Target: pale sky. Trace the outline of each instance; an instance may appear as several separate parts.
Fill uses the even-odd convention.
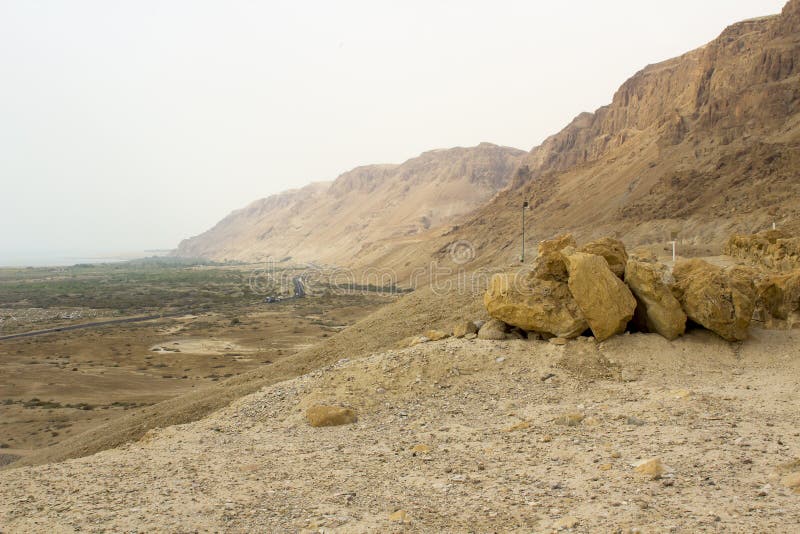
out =
[[[709,42],[733,21],[780,12],[784,0],[464,1],[228,1],[0,0],[0,260],[20,254],[71,251],[106,253],[174,247],[182,238],[201,233],[231,211],[261,197],[318,180],[329,180],[357,165],[403,161],[428,149],[473,145],[486,141],[529,150],[580,113],[608,103],[619,84],[646,65],[672,57]]]

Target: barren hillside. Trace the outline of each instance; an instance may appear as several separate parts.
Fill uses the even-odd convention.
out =
[[[424,254],[443,253],[450,242],[464,238],[474,243],[482,263],[512,260],[518,253],[520,206],[525,199],[531,202],[528,231],[532,242],[569,229],[583,239],[612,233],[630,244],[665,242],[677,231],[684,253],[715,253],[733,231],[748,232],[767,228],[775,221],[779,227],[797,229],[800,197],[800,0],[791,0],[780,15],[735,23],[709,44],[684,55],[643,69],[624,83],[613,97],[612,103],[592,113],[584,113],[525,157],[510,186],[457,229],[444,235],[434,235]],[[387,249],[388,257],[399,252]]]
[[[256,201],[245,208],[232,213],[207,232],[182,242],[175,253],[180,256],[257,261],[267,259],[344,264],[366,244],[383,239],[415,235],[469,213],[486,202],[507,184],[523,151],[482,143],[476,147],[429,151],[400,165],[371,165],[357,168],[343,174],[331,183],[318,183]]]

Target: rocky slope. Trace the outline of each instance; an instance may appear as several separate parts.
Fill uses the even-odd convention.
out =
[[[175,253],[182,256],[255,261],[267,259],[344,264],[365,245],[384,239],[413,236],[464,215],[484,204],[507,184],[523,151],[482,142],[477,147],[430,151],[399,165],[371,165],[357,168],[343,174],[331,183],[318,183],[256,201],[245,208],[232,213],[207,232],[182,242]]]
[[[694,331],[672,343],[654,334],[619,336],[598,345],[585,337],[560,346],[543,341],[446,340],[339,362],[298,378],[267,387],[196,423],[153,430],[135,444],[66,462],[4,471],[0,480],[0,524],[7,532],[210,531],[243,532],[736,532],[793,532],[800,521],[798,415],[792,396],[799,367],[796,331],[757,332],[739,347],[706,332]],[[353,408],[358,418],[354,424],[314,429],[305,418],[306,409],[321,403]],[[656,457],[650,471],[635,467]]]
[[[365,264],[401,265],[409,256],[446,258],[451,243],[466,239],[474,246],[478,266],[518,260],[521,202],[529,200],[528,233],[532,242],[569,230],[583,241],[611,233],[629,244],[664,243],[677,231],[680,252],[688,255],[718,252],[731,232],[750,233],[777,224],[779,228],[797,231],[800,208],[800,107],[800,0],[791,0],[780,15],[745,21],[729,26],[715,41],[684,55],[643,69],[623,84],[606,107],[577,116],[566,128],[526,154],[508,188],[456,227],[429,233],[426,241],[398,242],[368,251],[360,260]]]

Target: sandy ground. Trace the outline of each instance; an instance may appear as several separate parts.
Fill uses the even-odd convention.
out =
[[[795,532],[800,520],[800,497],[781,482],[786,473],[799,470],[800,444],[796,390],[800,369],[799,331],[754,331],[750,341],[732,345],[705,331],[695,331],[672,343],[654,335],[623,335],[598,345],[586,337],[561,347],[545,342],[444,340],[339,363],[263,389],[198,422],[148,432],[141,441],[84,458],[35,467],[23,467],[0,473],[0,529],[4,532],[87,531],[187,531],[450,532],[547,531],[566,528],[576,532]],[[354,407],[360,419],[353,425],[313,429],[304,420],[304,410],[317,402]],[[660,457],[667,470],[658,480],[634,472],[634,463],[652,457]],[[570,426],[562,418],[565,414],[580,414]]]

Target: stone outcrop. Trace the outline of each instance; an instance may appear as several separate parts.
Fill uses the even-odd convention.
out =
[[[655,332],[672,341],[684,333],[687,317],[678,301],[672,293],[671,288],[673,281],[671,274],[665,265],[657,262],[643,261],[631,258],[627,261],[624,280],[638,301],[634,316],[634,321],[638,328],[646,332]]]
[[[628,259],[628,255],[624,245],[621,241],[609,237],[605,237],[588,243],[579,249],[580,252],[591,254],[603,257],[607,262],[610,269],[617,277],[623,278]]]
[[[690,319],[730,341],[746,340],[748,328],[752,318],[755,305],[755,290],[752,280],[748,279],[741,271],[727,272],[722,268],[699,259],[678,260],[673,270],[675,281],[674,292],[684,311]]]
[[[723,252],[733,257],[745,260],[753,264],[762,266],[775,271],[786,271],[800,268],[800,238],[792,237],[788,234],[780,230],[769,230],[750,235],[734,235],[729,238],[724,247]]]
[[[573,247],[569,247],[561,251],[569,274],[568,287],[589,325],[596,339],[602,341],[616,334],[622,333],[633,316],[636,305],[636,301],[628,288],[611,270],[603,257],[576,251]]]
[[[535,264],[534,269],[526,274],[497,274],[492,277],[489,288],[484,296],[484,303],[490,315],[494,318],[527,331],[539,332],[567,338],[576,337],[588,328],[588,323],[569,290],[567,283],[553,279],[543,279],[536,276],[537,269]],[[548,261],[554,266],[551,255],[540,256],[541,261]]]
[[[767,322],[771,319],[782,321],[789,327],[800,322],[800,269],[787,273],[768,276],[756,283],[757,303],[757,316],[763,321]]]

